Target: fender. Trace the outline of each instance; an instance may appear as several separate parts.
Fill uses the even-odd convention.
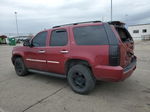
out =
[[[14,47],[12,51],[12,56],[11,60],[12,58],[12,62],[14,65],[14,61],[15,57],[22,57],[23,61],[25,61],[24,58],[24,52],[23,47]]]

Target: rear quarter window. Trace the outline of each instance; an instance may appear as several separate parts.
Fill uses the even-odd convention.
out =
[[[108,40],[107,35],[106,33],[103,25],[98,25],[96,26],[88,26],[76,27],[73,29],[74,35],[75,40],[78,45],[106,45],[108,44]]]

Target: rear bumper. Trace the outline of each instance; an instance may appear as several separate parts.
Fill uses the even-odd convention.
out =
[[[136,68],[136,59],[131,63],[127,66],[128,67],[123,68],[120,66],[105,66],[101,65],[95,66],[94,70],[93,71],[95,76],[97,80],[110,81],[121,81],[129,77],[133,72]]]

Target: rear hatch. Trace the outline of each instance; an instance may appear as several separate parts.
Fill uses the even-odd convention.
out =
[[[111,25],[112,25],[113,29],[115,29],[115,31],[114,31],[119,40],[120,40],[119,44],[120,54],[119,53],[120,57],[120,67],[121,65],[124,69],[126,67],[131,63],[135,61],[134,50],[134,43],[133,39],[126,28],[125,29],[125,24],[119,21],[113,21],[108,23]]]
[[[134,61],[134,50],[133,52],[134,48],[134,44],[133,39],[126,28],[125,29],[124,25],[119,25],[121,26],[116,25],[118,26],[115,26],[115,28],[118,34],[118,36],[120,39],[120,45],[119,43],[120,51],[120,64],[122,67],[126,67],[127,66]]]

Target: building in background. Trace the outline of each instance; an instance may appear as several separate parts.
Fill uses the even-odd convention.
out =
[[[134,40],[150,40],[150,23],[148,24],[142,24],[132,25],[128,26],[128,29],[130,33]]]

